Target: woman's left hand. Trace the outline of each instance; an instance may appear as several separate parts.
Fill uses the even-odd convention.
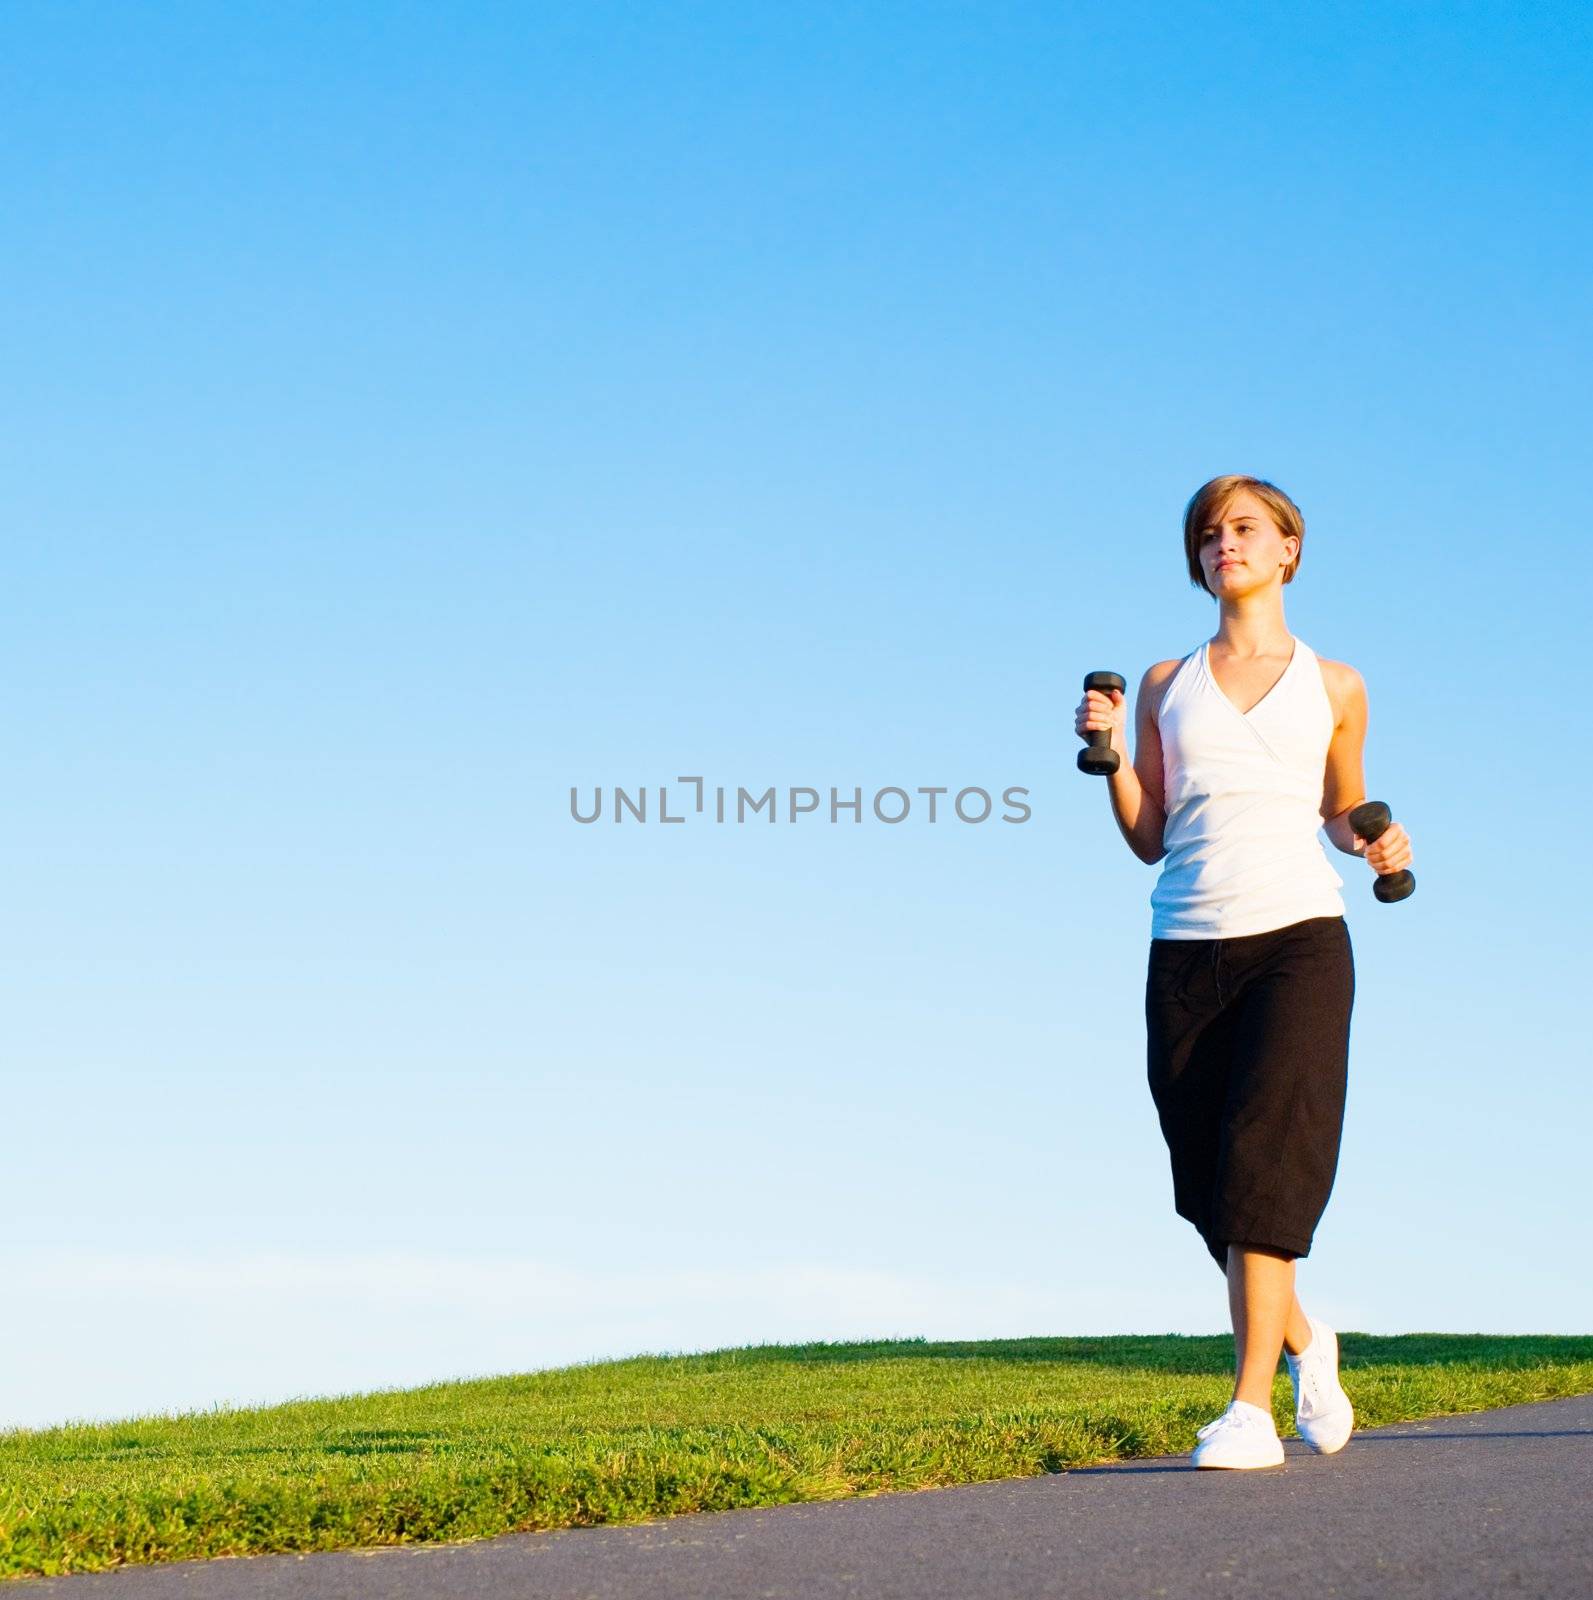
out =
[[[1377,840],[1365,847],[1364,856],[1369,865],[1381,876],[1410,868],[1413,860],[1409,835],[1399,822],[1391,822]]]

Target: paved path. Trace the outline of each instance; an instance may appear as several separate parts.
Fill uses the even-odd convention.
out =
[[[1365,1597],[1369,1600],[1464,1600],[1485,1595],[1577,1600],[1593,1596],[1593,1395],[1362,1431],[1335,1457],[1319,1457],[1291,1437],[1284,1467],[1251,1471],[1196,1471],[1181,1457],[1152,1458],[1052,1475],[843,1501],[681,1516],[649,1524],[507,1535],[471,1544],[188,1562],[0,1586],[21,1600],[59,1593],[84,1600],[542,1600],[1113,1600],[1119,1597]]]

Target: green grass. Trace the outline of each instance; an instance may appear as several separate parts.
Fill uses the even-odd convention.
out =
[[[693,1356],[649,1356],[518,1375],[277,1405],[0,1433],[0,1576],[51,1575],[198,1557],[474,1539],[502,1534],[1026,1476],[1136,1456],[1188,1452],[1197,1429],[1231,1398],[1232,1337],[1149,1336],[934,1343],[923,1341],[742,1347]],[[1363,1427],[1593,1391],[1593,1337],[1410,1334],[1394,1338],[1341,1333],[1342,1373]],[[1273,1405],[1281,1433],[1293,1433],[1291,1389],[1280,1364]]]

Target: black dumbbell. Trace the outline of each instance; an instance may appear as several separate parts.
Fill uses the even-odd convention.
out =
[[[1366,801],[1350,811],[1348,820],[1355,834],[1369,844],[1376,841],[1392,822],[1391,809],[1383,802]],[[1373,888],[1375,897],[1381,902],[1390,903],[1404,899],[1414,892],[1415,882],[1413,874],[1409,870],[1404,869],[1388,874],[1380,874],[1374,879]]]
[[[1076,762],[1080,771],[1094,775],[1110,775],[1118,769],[1120,762],[1118,753],[1110,747],[1111,729],[1090,729],[1087,734],[1088,745],[1079,751]],[[1098,691],[1110,696],[1111,691],[1125,689],[1125,678],[1115,673],[1104,670],[1089,673],[1084,680],[1084,689]]]

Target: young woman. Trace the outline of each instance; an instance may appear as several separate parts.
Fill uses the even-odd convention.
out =
[[[1192,654],[1151,665],[1138,686],[1133,762],[1127,749],[1125,696],[1088,691],[1076,710],[1077,734],[1107,728],[1121,764],[1108,781],[1112,809],[1129,848],[1146,864],[1165,863],[1151,896],[1153,919],[1145,1001],[1149,1084],[1171,1160],[1175,1210],[1195,1226],[1226,1278],[1238,1365],[1233,1399],[1222,1415],[1199,1430],[1192,1460],[1199,1467],[1279,1466],[1285,1458],[1271,1412],[1272,1382],[1282,1347],[1293,1384],[1299,1435],[1322,1454],[1342,1449],[1353,1428],[1354,1410],[1339,1381],[1336,1332],[1303,1310],[1295,1294],[1295,1259],[1306,1256],[1333,1184],[1342,1130],[1354,970],[1341,884],[1316,834],[1383,874],[1413,865],[1409,835],[1395,822],[1369,847],[1350,828],[1347,813],[1363,801],[1362,752],[1369,711],[1364,683],[1352,666],[1320,657],[1285,627],[1282,589],[1298,572],[1305,529],[1300,511],[1283,491],[1255,477],[1225,474],[1201,486],[1184,511],[1184,545],[1190,579],[1218,603],[1217,633]]]

